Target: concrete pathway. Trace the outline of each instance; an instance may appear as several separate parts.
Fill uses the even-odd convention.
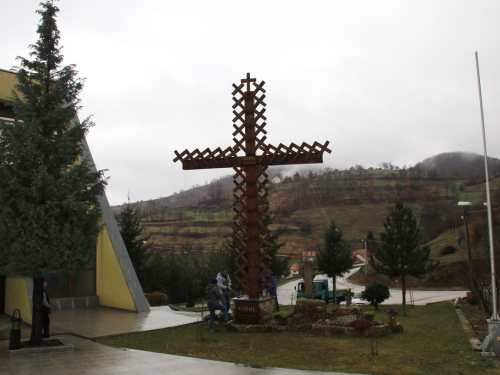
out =
[[[58,353],[20,357],[10,357],[8,350],[8,335],[11,325],[9,316],[0,314],[0,332],[4,340],[0,342],[0,375],[9,374],[23,375],[32,374],[114,374],[127,375],[131,374],[210,375],[230,374],[239,375],[285,375],[290,374],[304,375],[323,374],[340,375],[344,373],[308,371],[272,368],[257,368],[225,362],[221,362],[127,349],[113,348],[94,342],[92,338],[131,332],[136,332],[169,327],[196,322],[199,317],[198,313],[175,312],[167,307],[152,308],[150,312],[140,314],[104,307],[86,309],[58,311],[51,314],[51,338],[63,338],[68,343],[74,345],[74,352]],[[21,330],[23,339],[29,337],[31,328],[23,323]]]
[[[431,290],[407,290],[406,299],[408,305],[427,305],[425,304],[450,300],[454,300],[458,297],[465,297],[466,291],[457,290],[449,291],[445,291],[441,290],[437,291]],[[289,283],[283,284],[278,287],[278,299],[280,304],[285,305],[295,304],[297,294],[295,288],[302,279],[298,279]],[[350,288],[354,291],[364,291],[364,286],[352,283],[347,280],[347,277],[358,270],[357,268],[353,268],[344,278],[337,278],[336,283],[337,289],[345,289]],[[400,304],[402,303],[402,291],[399,289],[390,289],[391,297],[387,300],[383,302],[383,305]],[[328,278],[323,275],[316,275],[315,280]],[[329,281],[330,289],[332,286],[332,280],[330,277]]]

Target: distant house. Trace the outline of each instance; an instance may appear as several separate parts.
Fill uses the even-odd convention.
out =
[[[315,251],[303,251],[302,254],[302,260],[303,262],[310,261],[315,262],[316,260],[317,255]]]
[[[282,182],[282,181],[279,177],[275,176],[277,177],[273,178],[271,182],[273,183],[271,184],[281,184]]]
[[[295,263],[293,264],[292,264],[290,268],[290,272],[292,276],[294,275],[298,275],[299,273],[299,267],[300,267],[299,263]]]
[[[354,265],[363,265],[370,259],[366,259],[366,250],[364,249],[360,249],[358,250],[354,250],[353,253],[354,261]]]

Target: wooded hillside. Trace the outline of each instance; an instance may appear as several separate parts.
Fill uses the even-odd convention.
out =
[[[271,228],[282,227],[282,240],[286,241],[286,245],[280,252],[298,256],[303,250],[315,250],[321,243],[324,231],[333,219],[342,230],[345,238],[353,244],[353,248],[363,248],[362,240],[370,230],[378,237],[389,209],[399,200],[411,206],[419,222],[422,232],[422,242],[431,241],[441,233],[461,227],[461,208],[457,207],[457,201],[462,200],[479,202],[484,200],[483,167],[479,162],[482,156],[463,153],[446,153],[427,159],[413,167],[398,167],[388,163],[382,163],[380,168],[364,168],[358,165],[346,170],[323,169],[297,172],[290,176],[283,175],[280,170],[270,171],[270,180],[278,175],[282,181],[278,184],[269,184],[270,213],[274,218]],[[152,237],[157,251],[178,249],[188,241],[194,249],[212,249],[218,247],[231,236],[232,224],[232,177],[228,177],[163,198],[136,203],[148,232]],[[498,175],[500,160],[490,158],[490,171],[493,177]],[[496,186],[499,179],[493,179],[492,184]],[[115,212],[119,212],[121,207],[115,207]]]

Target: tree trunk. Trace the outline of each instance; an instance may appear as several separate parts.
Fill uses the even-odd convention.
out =
[[[30,345],[43,345],[43,331],[42,333],[43,325],[43,287],[44,277],[38,277],[33,279],[33,287],[32,304],[33,308],[32,321],[32,325],[31,336],[29,342]]]
[[[402,287],[402,303],[403,307],[404,315],[406,315],[406,289],[405,280],[405,276],[403,273],[401,277]]]
[[[337,304],[336,297],[336,276],[333,276],[332,280],[333,296],[333,304]],[[329,296],[329,292],[328,290],[328,294]]]

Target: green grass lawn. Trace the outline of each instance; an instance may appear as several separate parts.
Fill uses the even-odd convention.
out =
[[[216,360],[255,366],[277,367],[323,371],[333,371],[378,374],[460,374],[499,373],[498,359],[494,358],[483,358],[473,351],[450,302],[444,302],[425,306],[407,307],[407,316],[403,316],[402,306],[384,306],[377,310],[375,319],[388,321],[387,310],[394,307],[399,313],[397,320],[404,326],[404,332],[372,340],[365,337],[347,337],[343,336],[329,337],[316,336],[306,332],[270,333],[248,333],[210,332],[204,324],[205,341],[197,341],[200,323],[141,333],[102,338],[99,342],[110,345],[163,353]],[[363,308],[367,311],[374,311],[372,306]]]

